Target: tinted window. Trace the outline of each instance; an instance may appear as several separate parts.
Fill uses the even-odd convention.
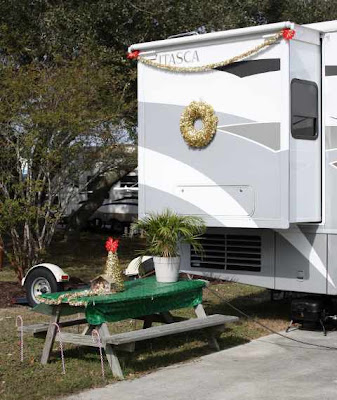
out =
[[[291,130],[294,138],[305,139],[315,139],[318,135],[318,90],[317,85],[313,82],[295,79],[291,82]]]

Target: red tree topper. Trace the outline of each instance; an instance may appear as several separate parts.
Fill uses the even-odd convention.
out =
[[[133,59],[137,59],[139,55],[140,52],[137,50],[134,51],[127,54],[127,58],[131,60]]]
[[[115,240],[111,237],[109,237],[106,242],[105,245],[106,250],[109,252],[116,252],[118,248],[119,242],[119,240],[117,239]]]
[[[282,34],[284,39],[289,40],[293,39],[293,38],[295,35],[295,30],[289,29],[283,29]]]

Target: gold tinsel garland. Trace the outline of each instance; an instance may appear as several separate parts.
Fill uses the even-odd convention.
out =
[[[216,132],[216,128],[218,120],[211,106],[203,102],[197,102],[193,101],[184,111],[180,120],[180,131],[185,141],[192,147],[204,147],[210,143]],[[295,31],[289,30],[283,30],[266,39],[262,43],[247,51],[226,60],[201,66],[191,67],[181,67],[174,65],[161,64],[147,58],[138,55],[139,51],[137,51],[129,58],[134,58],[146,65],[160,69],[175,72],[205,72],[234,63],[249,57],[258,53],[265,48],[276,43],[282,37],[288,40],[294,36]],[[202,121],[203,125],[202,129],[198,130],[193,126],[198,119]]]
[[[56,299],[46,299],[39,296],[38,300],[41,303],[49,305],[60,305],[63,301],[63,300],[67,299],[66,303],[67,303],[72,306],[86,306],[88,303],[88,301],[75,301],[79,298],[84,297],[92,297],[105,294],[104,290],[100,289],[91,290],[87,290],[81,291],[70,294],[71,293],[64,293],[61,295]]]
[[[167,70],[173,72],[204,72],[209,71],[216,68],[225,66],[230,64],[244,59],[256,54],[265,48],[277,42],[284,34],[283,30],[267,39],[264,40],[264,42],[245,52],[238,55],[222,61],[201,66],[191,67],[181,67],[174,65],[169,65],[157,63],[156,61],[151,60],[144,57],[138,56],[137,60],[146,65],[160,69]]]
[[[218,121],[217,117],[212,106],[204,102],[199,102],[193,101],[185,108],[182,114],[180,121],[180,130],[183,137],[186,142],[192,147],[204,147],[209,144],[215,135]],[[194,125],[199,118],[203,124],[203,128],[199,130],[196,129]]]

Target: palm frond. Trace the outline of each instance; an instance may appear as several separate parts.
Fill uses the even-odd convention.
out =
[[[178,255],[179,248],[182,243],[186,243],[192,246],[195,251],[201,253],[203,250],[200,240],[201,235],[205,232],[205,226],[203,221],[201,218],[193,216],[181,216],[167,209],[160,213],[152,213],[132,224],[130,232],[143,231],[147,242],[146,253],[156,256],[173,257]]]

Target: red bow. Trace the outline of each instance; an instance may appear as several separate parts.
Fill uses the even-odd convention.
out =
[[[295,35],[295,30],[289,29],[283,29],[282,34],[284,39],[289,40],[291,40]]]
[[[137,59],[139,55],[140,52],[137,50],[134,51],[127,54],[127,58],[131,60],[133,59]]]
[[[105,245],[106,250],[109,252],[116,252],[119,244],[119,240],[117,239],[115,240],[111,237],[109,237],[106,242]]]

